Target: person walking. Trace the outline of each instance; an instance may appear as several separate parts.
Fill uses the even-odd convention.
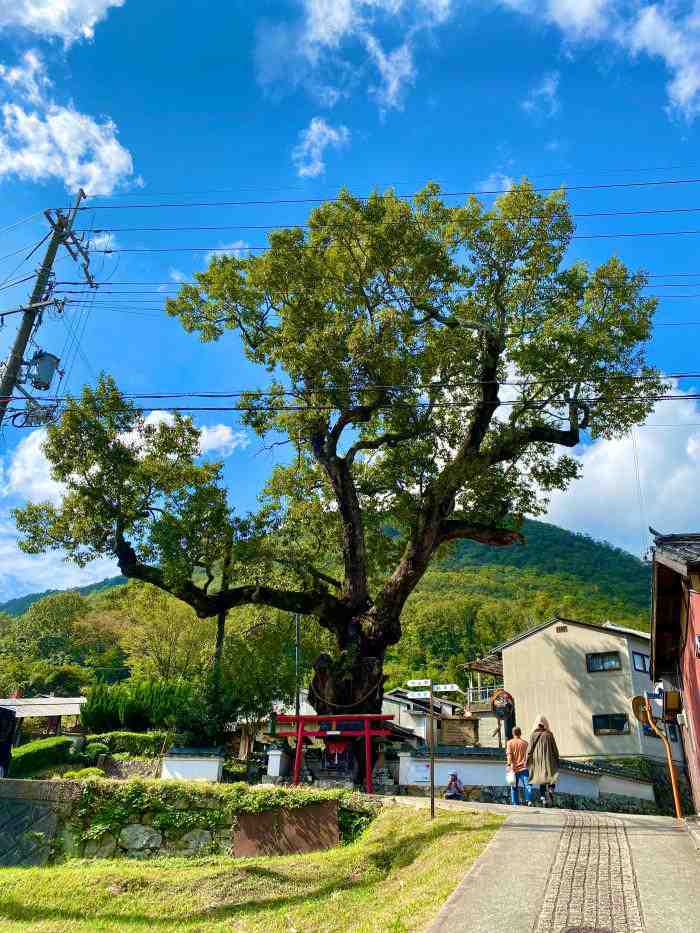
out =
[[[529,774],[530,786],[539,785],[540,801],[543,806],[553,804],[553,793],[558,776],[559,764],[559,753],[555,739],[550,729],[548,721],[544,716],[537,716],[527,749],[526,762]]]
[[[520,804],[519,794],[521,784],[523,789],[523,803],[529,803],[530,799],[527,764],[526,764],[528,744],[522,737],[521,728],[516,726],[513,730],[513,736],[506,744],[506,760],[508,769],[513,773],[515,781],[511,786],[511,803],[516,806]]]

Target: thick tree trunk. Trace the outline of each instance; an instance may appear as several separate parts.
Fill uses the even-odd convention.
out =
[[[335,655],[321,654],[314,663],[315,672],[310,686],[309,699],[316,712],[326,714],[351,715],[357,713],[381,713],[385,679],[383,666],[386,649],[397,641],[400,635],[399,619],[379,619],[374,608],[367,612],[341,620],[322,620],[322,624],[336,635],[338,650]]]

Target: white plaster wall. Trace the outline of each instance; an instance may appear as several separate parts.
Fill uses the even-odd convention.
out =
[[[655,799],[652,785],[609,774],[602,774],[600,777],[600,794],[618,794],[650,801],[654,802]]]
[[[201,758],[174,757],[170,758],[166,756],[162,761],[161,778],[167,779],[220,782],[222,774],[223,759],[217,758]]]

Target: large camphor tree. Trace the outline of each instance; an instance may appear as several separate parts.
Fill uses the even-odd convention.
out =
[[[614,257],[591,272],[583,262],[563,263],[574,229],[563,192],[542,196],[524,181],[486,209],[473,197],[460,207],[446,206],[433,185],[408,202],[391,193],[360,199],[344,193],[310,213],[308,226],[273,231],[266,252],[248,258],[220,257],[167,304],[167,311],[204,342],[238,338],[248,359],[262,368],[264,387],[232,402],[246,424],[271,444],[288,444],[289,456],[268,477],[258,514],[237,517],[230,509],[219,466],[199,459],[198,432],[187,419],[156,423],[145,419],[106,377],[67,406],[59,423],[49,428],[46,449],[55,476],[67,486],[62,505],[31,504],[16,513],[23,549],[33,553],[61,547],[77,562],[114,554],[124,575],[163,587],[207,618],[250,603],[314,617],[334,638],[335,651],[318,656],[310,696],[317,712],[373,712],[382,708],[384,652],[401,638],[401,610],[436,555],[448,543],[465,537],[492,547],[520,544],[519,522],[546,509],[548,491],[564,489],[578,475],[579,465],[569,453],[588,431],[591,437],[620,436],[645,418],[665,386],[644,358],[656,301],[641,294],[647,280]]]

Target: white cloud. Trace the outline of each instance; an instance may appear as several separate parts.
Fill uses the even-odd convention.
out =
[[[63,493],[64,486],[51,477],[49,463],[43,450],[43,444],[46,438],[46,429],[39,429],[32,432],[22,438],[13,453],[8,466],[3,475],[3,483],[0,494],[5,497],[13,496],[36,501],[44,501],[59,502]]]
[[[415,81],[416,72],[411,48],[408,43],[404,43],[389,54],[385,53],[378,41],[369,34],[364,41],[370,57],[377,67],[382,83],[372,89],[383,109],[395,108],[400,109],[402,105],[403,94],[405,85],[411,84]]]
[[[324,106],[332,107],[359,84],[376,98],[382,111],[401,106],[403,90],[414,80],[416,71],[413,59],[413,48],[418,36],[448,20],[454,8],[453,0],[301,0],[302,18],[294,24],[265,23],[259,28],[256,55],[258,79],[264,86],[301,86]],[[394,52],[385,52],[377,37],[378,29],[385,26],[394,27],[399,36]],[[343,57],[344,50],[353,46],[364,50],[367,59],[358,67]],[[380,82],[377,86],[368,76],[377,72]]]
[[[170,280],[176,283],[181,284],[187,281],[188,279],[187,275],[182,271],[174,268],[170,268],[168,273]]]
[[[501,172],[493,172],[476,185],[478,191],[486,193],[502,193],[513,187],[515,183],[514,178]]]
[[[97,251],[107,251],[115,249],[119,246],[118,240],[114,234],[109,232],[103,232],[94,236],[90,241],[90,248]]]
[[[660,402],[644,426],[634,429],[634,443],[631,435],[611,440],[601,439],[580,447],[574,452],[583,469],[582,477],[573,483],[567,491],[553,494],[547,519],[573,531],[583,531],[639,554],[642,549],[642,540],[648,544],[647,525],[667,533],[697,530],[700,526],[700,501],[696,494],[700,445],[700,407],[692,398]],[[643,504],[641,510],[635,462],[635,446],[639,467]]]
[[[700,5],[696,0],[692,3],[680,3],[673,0],[657,3],[647,3],[640,0],[529,0],[497,0],[501,5],[538,19],[561,30],[566,41],[571,44],[594,40],[612,43],[634,57],[642,54],[661,60],[671,75],[667,90],[671,109],[690,121],[700,113]]]
[[[542,78],[530,91],[520,106],[529,114],[553,117],[559,111],[560,105],[558,94],[560,79],[560,72],[548,72]]]
[[[336,127],[329,125],[323,118],[314,117],[307,128],[299,134],[299,143],[292,152],[292,160],[300,177],[317,177],[325,171],[324,153],[327,148],[340,148],[349,142],[350,134],[349,130],[343,125]]]
[[[250,439],[246,431],[238,431],[234,432],[230,426],[221,424],[210,426],[205,426],[201,429],[200,442],[200,454],[216,453],[223,457],[228,457],[237,449],[246,449],[250,443]]]
[[[0,29],[20,28],[48,38],[53,37],[60,38],[67,44],[82,38],[92,38],[96,24],[105,18],[111,9],[123,6],[126,0],[5,0],[0,9]]]
[[[115,561],[104,559],[99,559],[91,563],[85,568],[80,568],[73,564],[65,562],[62,552],[58,551],[40,555],[28,555],[19,550],[17,543],[17,532],[13,522],[0,520],[0,602],[34,591],[43,591],[47,589],[64,589],[83,586],[120,574],[119,568]]]
[[[249,244],[245,241],[241,240],[237,240],[231,243],[222,244],[214,250],[212,250],[205,255],[205,265],[208,266],[214,258],[220,258],[226,256],[233,256],[239,259],[249,255]]]
[[[0,93],[5,87],[5,99],[0,108],[0,176],[15,176],[21,179],[42,182],[59,178],[72,193],[82,186],[91,195],[109,195],[134,174],[131,153],[118,142],[116,125],[109,119],[100,122],[76,110],[71,103],[67,106],[57,103],[47,95],[50,85],[43,62],[37,52],[27,52],[20,65],[0,70]]]

